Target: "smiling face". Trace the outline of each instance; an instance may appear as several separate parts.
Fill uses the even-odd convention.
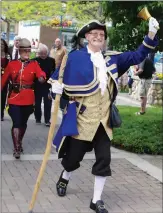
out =
[[[105,34],[103,30],[95,29],[97,30],[93,30],[85,34],[85,36],[88,42],[88,46],[91,50],[96,52],[97,51],[101,51],[99,50],[103,49],[104,44],[105,40]]]
[[[46,59],[48,55],[48,53],[46,49],[44,49],[40,50],[40,52],[38,54],[41,59]]]

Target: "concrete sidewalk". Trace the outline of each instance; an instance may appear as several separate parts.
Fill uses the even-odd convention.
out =
[[[138,155],[112,148],[112,161],[111,165],[112,171],[112,177],[108,177],[103,195],[103,199],[110,213],[162,213],[162,187],[161,183],[162,179],[162,170],[158,166],[146,161],[147,156]],[[16,213],[28,213],[28,209],[34,187],[41,164],[46,145],[46,142],[49,128],[45,127],[44,124],[40,125],[36,125],[33,115],[29,118],[28,127],[23,143],[24,147],[24,154],[20,160],[15,160],[12,156],[12,143],[10,133],[11,121],[8,115],[5,115],[5,119],[1,126],[2,142],[1,170],[2,174],[1,179],[2,186],[1,187],[1,213],[7,213],[11,212]],[[93,152],[87,154],[84,159],[79,169],[73,173],[68,187],[67,196],[63,198],[57,197],[55,185],[63,168],[57,158],[57,154],[53,147],[51,154],[42,182],[34,210],[34,213],[61,213],[94,213],[89,208],[90,199],[92,198],[94,180],[94,176],[91,173],[91,169],[95,158]],[[58,125],[61,120],[61,112],[58,118]]]
[[[130,97],[132,96],[128,95],[128,93],[118,93],[118,95],[116,99],[116,104],[118,105],[129,106],[140,107],[140,101],[136,100],[135,100],[132,98]],[[147,108],[152,106],[148,104],[147,103]]]
[[[125,159],[117,159],[112,159],[112,177],[109,177],[106,183],[105,189],[102,197],[110,213],[162,213],[162,191],[161,193],[162,186],[160,182],[129,162]],[[92,197],[93,186],[94,178],[91,174],[91,170],[94,160],[86,159],[81,164],[81,168],[74,172],[71,179],[68,187],[67,196],[63,198],[57,197],[55,185],[62,170],[59,160],[52,160],[48,161],[47,168],[43,178],[34,211],[39,213],[43,212],[64,213],[94,213],[89,208],[89,204]],[[32,160],[30,161],[2,161],[2,213],[7,213],[11,212],[16,213],[20,212],[27,213],[29,204],[34,186],[40,166],[41,161]]]

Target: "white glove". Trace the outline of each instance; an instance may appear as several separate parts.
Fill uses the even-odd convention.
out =
[[[54,81],[56,82],[52,83],[52,92],[56,94],[60,94],[60,96],[63,92],[64,84],[60,84],[58,81]]]
[[[149,31],[155,33],[156,34],[159,28],[159,24],[157,20],[155,18],[151,17],[149,20]]]

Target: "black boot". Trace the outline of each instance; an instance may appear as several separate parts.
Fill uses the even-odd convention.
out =
[[[97,213],[108,213],[108,212],[105,207],[104,202],[102,200],[98,200],[95,205],[92,201],[91,199],[90,208],[91,209],[93,210]]]
[[[21,132],[20,128],[12,128],[11,132],[12,134],[12,136],[14,148],[13,156],[17,159],[21,158],[20,157],[20,144]]]
[[[58,181],[56,185],[57,192],[58,196],[65,196],[66,195],[67,187],[69,181],[63,178],[62,177],[64,171],[63,170]]]
[[[19,148],[21,153],[23,153],[22,140],[26,131],[26,129],[27,127],[23,128],[20,129],[21,133],[19,134],[21,134],[20,139],[20,148]]]

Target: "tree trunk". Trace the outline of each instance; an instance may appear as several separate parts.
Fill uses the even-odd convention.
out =
[[[9,44],[9,40],[10,30],[10,25],[9,21],[6,20],[7,25],[7,29],[6,36],[8,45]]]
[[[103,5],[99,4],[98,12],[98,16],[100,17],[101,20],[102,12],[102,6]]]

